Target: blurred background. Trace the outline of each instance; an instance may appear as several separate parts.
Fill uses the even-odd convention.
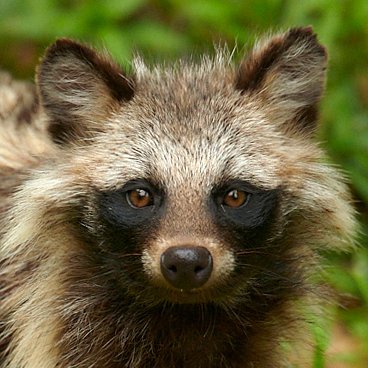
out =
[[[213,53],[213,45],[227,43],[231,49],[237,44],[240,56],[245,45],[251,45],[257,35],[270,30],[277,31],[291,26],[312,25],[322,43],[327,46],[330,56],[327,91],[323,102],[319,137],[334,162],[340,165],[350,179],[362,230],[359,240],[361,246],[358,252],[352,255],[330,255],[327,276],[329,284],[339,292],[341,306],[333,311],[335,318],[330,321],[316,322],[315,337],[317,344],[314,367],[341,368],[368,368],[368,121],[368,0],[314,0],[304,1],[282,0],[230,0],[226,1],[214,0],[6,0],[0,0],[0,68],[7,69],[18,78],[33,80],[35,67],[46,46],[58,37],[69,37],[90,43],[99,48],[107,49],[120,63],[129,69],[131,57],[137,50],[150,62],[174,59],[187,54]]]

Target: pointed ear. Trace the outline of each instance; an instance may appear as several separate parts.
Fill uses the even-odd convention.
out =
[[[125,76],[120,67],[108,58],[85,46],[67,39],[60,39],[49,47],[38,69],[37,82],[43,106],[50,119],[50,132],[55,142],[64,143],[80,138],[93,136],[93,132],[103,130],[103,121],[116,109],[120,106],[121,102],[130,100],[134,96],[133,81]]]
[[[325,48],[318,43],[316,36],[313,32],[311,27],[305,28],[294,28],[283,34],[275,36],[256,45],[240,66],[236,79],[236,88],[255,96],[261,99],[272,120],[281,125],[288,130],[312,133],[315,129],[317,117],[318,105],[324,90],[327,55]]]

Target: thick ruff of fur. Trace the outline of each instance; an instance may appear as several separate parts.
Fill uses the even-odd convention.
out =
[[[325,83],[326,53],[310,28],[298,28],[259,41],[238,66],[233,66],[225,52],[197,63],[181,61],[170,67],[147,68],[141,60],[136,61],[133,76],[127,75],[108,57],[70,40],[59,40],[47,50],[37,72],[37,90],[1,75],[0,100],[0,367],[5,368],[104,368],[189,367],[276,368],[288,366],[289,355],[283,349],[289,344],[306,345],[306,316],[318,303],[320,291],[313,279],[320,271],[320,253],[328,249],[349,250],[355,226],[350,196],[343,178],[336,168],[326,163],[323,152],[313,140],[318,107]],[[214,264],[209,279],[197,287],[183,289],[171,284],[162,274],[162,254],[174,247],[207,250]],[[136,208],[127,197],[134,191],[149,194],[152,200],[147,207]],[[248,200],[233,209],[225,199],[229,194],[244,193]]]

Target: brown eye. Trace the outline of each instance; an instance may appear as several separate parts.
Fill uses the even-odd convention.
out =
[[[143,208],[149,206],[153,204],[153,198],[151,194],[147,191],[143,189],[138,188],[138,189],[131,190],[126,193],[126,197],[129,204],[134,208]]]
[[[232,208],[236,208],[240,207],[246,203],[249,196],[249,194],[241,190],[233,189],[226,193],[223,200],[223,204],[227,206]]]

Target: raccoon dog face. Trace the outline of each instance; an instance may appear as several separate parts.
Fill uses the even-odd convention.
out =
[[[59,40],[49,48],[38,69],[37,84],[42,110],[41,129],[33,132],[32,123],[26,127],[17,147],[13,147],[15,129],[0,128],[1,137],[11,137],[0,139],[0,181],[0,197],[6,198],[0,225],[0,366],[36,368],[67,367],[83,368],[202,367],[283,367],[292,364],[284,354],[285,341],[292,342],[294,347],[305,337],[303,307],[314,305],[320,290],[311,280],[319,266],[319,252],[329,248],[346,249],[356,228],[348,190],[340,173],[323,159],[323,152],[313,140],[319,101],[324,89],[326,54],[310,28],[296,28],[257,43],[237,68],[232,66],[225,51],[212,58],[204,58],[198,63],[181,61],[170,67],[147,68],[140,59],[136,61],[134,75],[128,76],[107,57],[70,40]]]
[[[256,309],[267,304],[277,303],[287,295],[291,298],[304,282],[305,272],[315,262],[314,250],[322,244],[328,245],[345,236],[351,220],[351,210],[345,203],[345,188],[335,171],[321,162],[321,152],[310,139],[315,128],[317,106],[323,91],[326,60],[326,52],[309,28],[291,30],[256,45],[238,68],[230,67],[226,55],[220,54],[213,60],[205,59],[198,65],[182,62],[168,69],[149,69],[137,60],[134,76],[128,77],[109,59],[84,46],[68,40],[60,40],[50,47],[38,70],[38,85],[44,108],[50,119],[50,132],[58,147],[39,175],[54,186],[39,190],[51,207],[56,207],[66,214],[61,222],[69,237],[63,248],[70,266],[65,275],[66,282],[80,289],[86,284],[137,300],[144,305],[155,305],[165,302],[184,304],[212,303],[220,305],[235,305],[246,301]],[[299,259],[310,259],[307,267]]]

